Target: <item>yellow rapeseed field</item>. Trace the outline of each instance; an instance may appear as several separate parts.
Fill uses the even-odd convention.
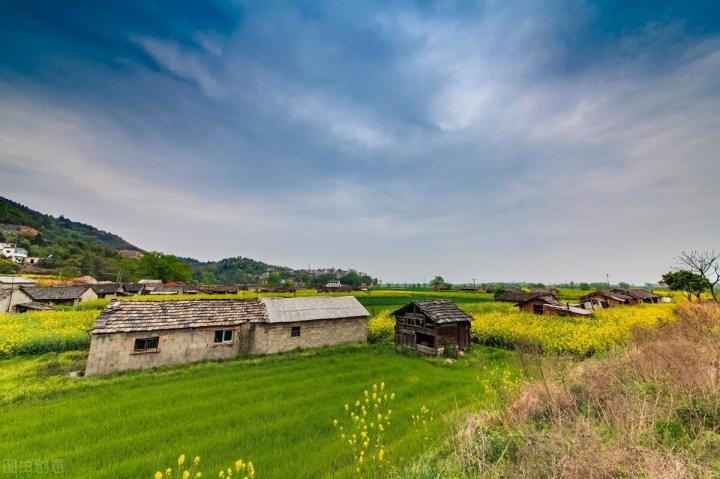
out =
[[[673,319],[673,304],[648,304],[633,306],[623,306],[595,311],[593,317],[587,318],[536,315],[507,310],[505,306],[497,311],[488,311],[475,314],[471,332],[474,341],[486,344],[508,347],[513,347],[519,344],[528,344],[539,347],[543,352],[568,353],[583,356],[610,349],[623,344],[629,339],[632,329],[638,327],[644,328],[656,326],[660,321],[669,321]]]
[[[18,354],[34,354],[55,351],[87,348],[89,344],[89,336],[86,331],[91,328],[99,312],[97,309],[87,311],[56,311],[0,314],[0,357]]]

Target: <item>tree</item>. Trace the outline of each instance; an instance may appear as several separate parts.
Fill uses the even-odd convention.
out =
[[[8,260],[0,258],[0,274],[11,274],[16,273],[20,270],[20,266],[12,260]]]
[[[700,275],[687,270],[677,270],[666,273],[662,277],[661,282],[667,285],[670,290],[682,292],[690,302],[692,300],[692,296],[695,295],[698,301],[700,299],[701,295],[709,286],[708,282]]]
[[[705,251],[701,252],[694,250],[689,252],[683,250],[678,258],[679,262],[688,267],[689,271],[699,275],[707,282],[708,288],[714,300],[718,303],[718,298],[714,288],[720,283],[720,254],[715,252],[715,250]]]
[[[430,286],[434,288],[440,286],[444,286],[446,283],[443,277],[441,276],[435,276],[435,278],[430,282]]]
[[[632,286],[629,283],[625,282],[619,282],[618,285],[621,289],[628,289]]]
[[[277,272],[270,272],[268,275],[267,279],[267,283],[268,285],[277,286],[279,285],[281,281],[281,277],[279,273]]]
[[[173,281],[187,281],[191,280],[191,273],[189,265],[181,261],[175,255],[166,255],[160,252],[146,252],[138,262],[138,272],[140,276],[149,279],[159,279],[164,282]]]
[[[583,291],[587,291],[591,289],[590,284],[583,282],[581,282],[579,286],[579,289]]]
[[[345,275],[339,280],[343,284],[352,286],[354,288],[359,288],[363,282],[361,276],[357,273],[351,271]]]

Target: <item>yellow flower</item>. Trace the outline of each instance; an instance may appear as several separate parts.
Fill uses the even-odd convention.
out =
[[[383,461],[384,457],[384,450],[382,449],[381,448],[378,454],[378,459],[379,461]]]
[[[190,472],[187,470],[186,469],[183,473],[182,478],[184,479],[188,479],[190,476]]]
[[[196,467],[200,462],[200,458],[201,457],[197,456],[193,459],[193,463]]]
[[[236,470],[240,470],[244,467],[244,463],[243,463],[242,459],[238,459],[240,460],[235,461],[235,466]]]
[[[163,477],[163,473],[159,471],[157,471],[154,476],[154,479],[162,479]]]
[[[195,477],[197,478],[201,478],[202,477],[202,473],[201,472],[197,472]]]
[[[172,469],[171,468],[167,468],[166,471],[166,476],[171,476],[172,472]]]
[[[385,383],[383,382],[381,382],[380,387],[381,390],[384,390],[385,387]]]
[[[185,460],[185,455],[183,454],[181,454],[178,459],[178,465],[181,466],[184,464]]]
[[[336,426],[338,425],[338,420],[336,419],[333,420],[333,425]]]

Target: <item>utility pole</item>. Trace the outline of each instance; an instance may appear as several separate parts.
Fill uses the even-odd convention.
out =
[[[606,273],[606,279],[608,287],[609,290],[610,288],[610,284],[609,275],[610,274]]]

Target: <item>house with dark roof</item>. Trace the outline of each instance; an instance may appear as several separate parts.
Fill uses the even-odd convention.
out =
[[[640,289],[630,289],[626,290],[622,289],[612,289],[611,292],[618,293],[628,296],[634,300],[635,300],[636,304],[643,303],[658,303],[660,300],[660,296],[656,294],[646,290]]]
[[[123,295],[128,296],[135,296],[143,294],[145,289],[145,284],[137,283],[124,283],[122,286]]]
[[[44,304],[51,307],[57,305],[68,305],[72,306],[88,300],[98,299],[98,295],[93,290],[90,285],[75,285],[71,286],[28,287],[21,287],[21,290],[31,298],[35,302]]]
[[[114,298],[120,295],[124,294],[123,285],[119,283],[98,283],[90,285],[91,289],[97,294],[98,298]]]
[[[23,304],[31,303],[32,299],[19,288],[15,289],[9,288],[4,289],[0,288],[0,313],[23,311],[20,307]]]
[[[94,326],[90,331],[91,342],[86,371],[87,376],[131,369],[141,369],[213,359],[226,359],[246,355],[269,354],[292,350],[366,341],[368,312],[354,297],[302,297],[296,298],[222,299],[183,300],[175,301],[112,301],[98,317]]]
[[[538,293],[535,296],[516,304],[520,311],[530,313],[541,315],[579,316],[584,317],[592,315],[592,310],[588,310],[574,304],[560,302],[553,297]]]
[[[453,347],[460,351],[465,350],[470,344],[470,325],[473,318],[449,300],[432,300],[428,301],[414,301],[391,313],[395,318],[395,346],[408,348],[432,355],[439,355],[447,348]]]
[[[614,291],[594,291],[581,297],[581,302],[590,305],[590,309],[595,308],[606,308],[630,304],[631,301],[635,302],[631,297],[625,294]]]

